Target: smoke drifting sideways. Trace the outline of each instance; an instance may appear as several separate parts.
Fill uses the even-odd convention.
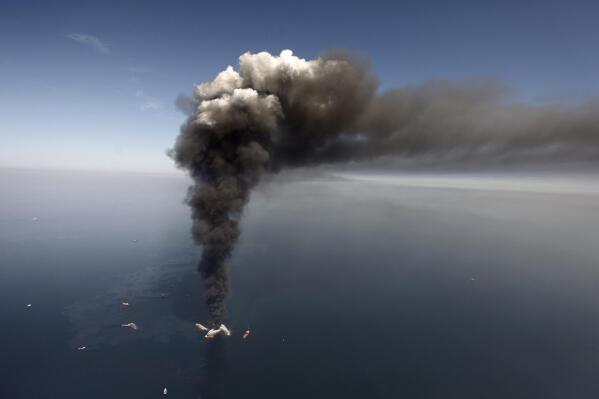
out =
[[[298,59],[290,50],[285,50],[277,57],[266,52],[242,54],[239,58],[238,72],[229,66],[213,80],[197,85],[193,99],[182,97],[176,101],[189,115],[170,154],[180,168],[188,170],[194,181],[186,199],[192,210],[192,235],[203,250],[199,268],[206,285],[206,300],[212,324],[218,327],[226,316],[224,303],[228,289],[228,261],[240,233],[239,222],[251,191],[265,173],[277,172],[282,168],[389,157],[479,159],[516,156],[542,157],[550,161],[567,159],[590,161],[599,160],[599,101],[576,106],[536,106],[509,102],[506,88],[495,80],[477,80],[458,82],[438,81],[377,93],[378,81],[365,60],[349,53],[331,52],[313,60]]]

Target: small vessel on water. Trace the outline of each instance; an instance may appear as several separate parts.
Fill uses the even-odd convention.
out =
[[[217,328],[209,328],[199,323],[194,324],[198,330],[202,331],[206,331],[204,338],[208,339],[212,339],[217,335],[221,333],[223,333],[227,336],[231,336],[231,331],[223,324],[222,324]]]
[[[140,328],[135,324],[137,323],[129,322],[131,323],[121,324],[122,327],[130,328],[134,330],[138,330]]]

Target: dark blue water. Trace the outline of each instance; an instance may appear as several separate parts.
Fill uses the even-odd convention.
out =
[[[599,200],[596,178],[557,181],[481,176],[392,179],[313,177],[268,184],[255,193],[243,221],[243,235],[232,259],[229,322],[235,335],[206,342],[192,325],[206,319],[201,284],[195,268],[200,253],[190,240],[188,210],[182,201],[188,183],[184,178],[165,176],[1,171],[0,178],[0,398],[159,398],[165,386],[173,398],[322,398],[595,398],[599,396]],[[140,325],[138,332],[119,327],[130,320]],[[253,333],[246,341],[239,336],[248,327]]]

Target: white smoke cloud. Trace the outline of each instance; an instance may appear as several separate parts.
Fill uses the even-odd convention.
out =
[[[269,130],[275,130],[277,123],[277,118],[282,115],[281,108],[277,98],[273,95],[262,96],[255,90],[249,88],[245,89],[236,88],[229,94],[224,94],[220,97],[214,99],[201,101],[198,107],[198,111],[196,123],[205,128],[210,129],[221,134],[241,129]]]
[[[243,80],[239,74],[229,65],[225,70],[219,73],[213,81],[206,82],[201,84],[196,87],[196,94],[199,98],[208,100],[226,94],[232,94],[234,89],[242,88]]]

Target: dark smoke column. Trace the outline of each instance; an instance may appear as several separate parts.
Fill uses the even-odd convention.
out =
[[[312,156],[340,134],[366,106],[376,86],[375,80],[342,56],[330,56],[308,61],[295,57],[290,50],[285,50],[277,57],[265,52],[254,54],[247,53],[240,56],[240,73],[229,67],[213,80],[196,86],[193,112],[183,126],[171,154],[178,166],[187,169],[195,183],[188,191],[187,202],[191,207],[193,224],[192,233],[195,240],[203,249],[199,269],[205,282],[206,298],[212,324],[217,326],[225,319],[224,303],[228,289],[228,261],[239,235],[239,221],[252,189],[265,171],[274,170],[289,164],[304,164],[310,162]]]
[[[217,76],[216,81],[198,86],[196,93],[198,108],[182,128],[174,153],[176,161],[182,166],[188,169],[195,183],[189,190],[187,200],[192,210],[192,233],[195,241],[204,248],[199,268],[206,285],[206,302],[208,306],[212,324],[218,326],[225,317],[224,301],[228,290],[227,263],[239,234],[238,224],[244,207],[249,199],[249,191],[257,182],[269,160],[268,150],[271,132],[275,127],[277,118],[280,114],[280,105],[274,96],[260,94],[249,88],[232,88],[231,84],[238,82],[239,76],[230,69]]]

